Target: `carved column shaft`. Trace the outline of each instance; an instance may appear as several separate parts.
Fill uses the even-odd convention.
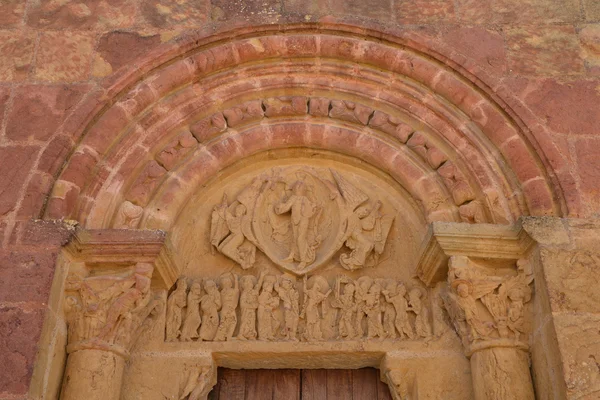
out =
[[[535,400],[533,385],[529,369],[529,353],[513,347],[493,347],[478,351],[471,355],[471,369],[475,399],[480,400]]]
[[[86,349],[82,349],[69,354],[64,376],[61,397],[62,400],[78,400],[82,399],[91,400],[102,400],[119,399],[120,397],[124,369],[126,360],[122,356],[112,352],[103,350]]]

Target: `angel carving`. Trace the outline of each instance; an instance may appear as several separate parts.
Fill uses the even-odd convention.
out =
[[[251,225],[254,206],[260,190],[265,180],[259,177],[254,180],[238,197],[236,201],[230,205],[227,204],[227,196],[224,194],[222,203],[213,209],[211,221],[211,233],[210,237],[212,248],[217,250],[226,256],[240,264],[244,270],[253,266],[255,262],[256,252],[256,240]]]
[[[365,267],[371,267],[378,264],[380,256],[383,252],[393,220],[393,216],[384,214],[380,211],[382,204],[379,200],[369,205],[361,205],[369,200],[368,196],[352,185],[337,172],[332,171],[346,205],[346,212],[347,216],[346,229],[342,241],[352,252],[340,254],[340,262],[343,267],[349,270],[354,270]]]

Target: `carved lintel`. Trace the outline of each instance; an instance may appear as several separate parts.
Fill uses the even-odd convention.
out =
[[[428,286],[433,286],[439,282],[445,281],[448,271],[448,261],[451,256],[465,256],[475,258],[503,260],[517,260],[523,257],[529,250],[534,242],[519,223],[515,225],[498,225],[480,224],[474,225],[463,223],[434,222],[430,226],[421,250],[421,255],[416,268],[418,277]]]

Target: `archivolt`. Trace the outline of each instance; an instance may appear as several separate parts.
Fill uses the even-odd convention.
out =
[[[303,26],[257,30],[252,33],[179,43],[179,54],[163,55],[158,67],[130,79],[130,84],[115,95],[86,125],[80,141],[56,183],[45,212],[47,218],[74,218],[89,228],[111,227],[122,203],[145,209],[141,226],[168,229],[189,197],[215,173],[246,157],[262,151],[294,147],[323,149],[359,158],[392,176],[419,203],[427,220],[508,223],[523,215],[564,215],[564,201],[533,144],[528,139],[522,123],[498,99],[442,61],[390,38],[345,30]]]

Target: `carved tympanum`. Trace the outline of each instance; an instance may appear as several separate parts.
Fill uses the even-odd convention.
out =
[[[517,265],[518,269],[516,274],[509,274],[500,276],[487,274],[480,270],[466,257],[454,256],[450,258],[448,280],[449,289],[445,300],[445,304],[454,326],[461,337],[466,348],[470,349],[482,343],[498,340],[502,340],[526,347],[527,338],[523,337],[527,331],[525,320],[525,304],[531,300],[533,275],[529,263],[525,260],[518,260]]]
[[[139,263],[122,274],[88,276],[72,273],[68,276],[66,286],[66,311],[68,327],[68,352],[86,348],[110,350],[127,357],[130,348],[150,315],[157,315],[162,305],[161,301],[153,296],[150,286],[153,269],[153,264]],[[173,299],[169,314],[173,321],[181,320],[181,311],[177,312],[177,307],[182,302],[176,297],[186,288],[182,288]],[[169,327],[176,330],[168,333],[170,338],[178,336],[180,332],[174,321]]]
[[[168,298],[166,333],[166,341],[188,341],[193,340],[216,341],[244,340],[277,341],[366,340],[372,339],[383,340],[429,340],[434,336],[431,327],[435,324],[431,292],[416,284],[408,290],[406,284],[393,279],[374,279],[365,275],[355,280],[347,276],[338,276],[332,284],[321,275],[304,276],[301,283],[295,277],[285,273],[278,276],[261,273],[258,278],[252,275],[237,276],[226,272],[220,279],[188,280],[181,278]],[[183,298],[187,298],[187,305],[182,316]],[[441,336],[438,329],[435,336]],[[445,319],[444,315],[437,318]]]
[[[276,264],[285,270],[297,274],[309,272],[328,262],[343,245],[350,251],[341,253],[339,260],[344,269],[353,270],[377,265],[382,254],[393,222],[393,216],[384,213],[382,201],[371,198],[337,171],[304,167],[291,167],[282,169],[273,169],[270,173],[258,176],[236,196],[230,204],[226,194],[221,202],[212,212],[210,239],[212,248],[235,261],[244,269],[252,267],[256,260],[256,249],[261,250]]]

